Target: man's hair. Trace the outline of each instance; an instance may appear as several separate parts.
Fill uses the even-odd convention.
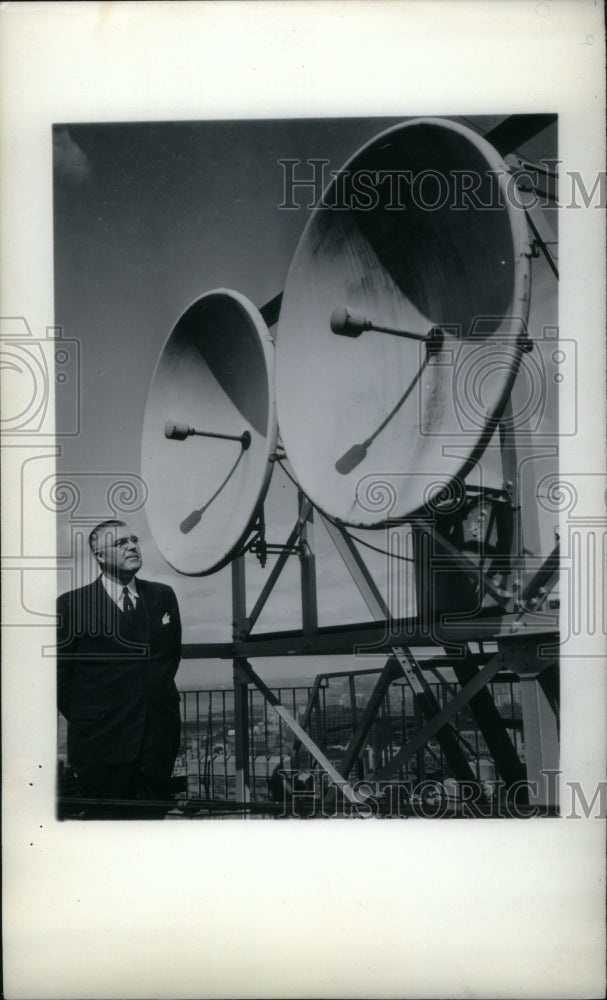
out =
[[[89,546],[92,552],[95,553],[97,548],[97,539],[106,529],[121,526],[127,526],[125,521],[114,519],[110,519],[100,523],[90,532],[88,540]]]

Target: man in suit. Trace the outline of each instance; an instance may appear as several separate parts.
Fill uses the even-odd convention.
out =
[[[170,780],[180,741],[180,702],[174,679],[181,657],[181,622],[176,597],[171,587],[136,578],[142,563],[138,539],[124,521],[112,520],[100,523],[89,535],[89,545],[102,573],[92,584],[61,595],[58,600],[58,707],[68,721],[68,758],[77,777],[79,793],[83,798],[165,800],[170,797]],[[139,810],[110,805],[85,811],[86,818],[128,818],[163,815],[140,806]]]

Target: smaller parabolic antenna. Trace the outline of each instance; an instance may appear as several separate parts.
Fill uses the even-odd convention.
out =
[[[274,345],[260,313],[250,301],[235,291],[219,289],[206,293],[190,305],[177,322],[160,355],[149,390],[143,426],[141,468],[149,492],[146,513],[155,542],[167,563],[184,575],[206,575],[219,569],[237,554],[249,534],[268,487],[272,466],[270,457],[276,445],[277,430],[274,399]]]

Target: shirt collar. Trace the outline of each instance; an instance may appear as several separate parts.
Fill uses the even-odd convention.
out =
[[[102,574],[101,580],[106,591],[112,600],[119,603],[122,598],[122,593],[125,585]],[[130,595],[135,602],[138,598],[138,593],[136,585],[136,579],[134,576],[126,586]]]

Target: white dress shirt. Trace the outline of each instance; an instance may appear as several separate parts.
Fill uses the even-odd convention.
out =
[[[123,590],[125,585],[102,574],[101,579],[104,587],[108,595],[122,612],[124,610],[123,605]],[[134,608],[137,606],[138,595],[136,587],[136,579],[133,577],[126,586]]]

